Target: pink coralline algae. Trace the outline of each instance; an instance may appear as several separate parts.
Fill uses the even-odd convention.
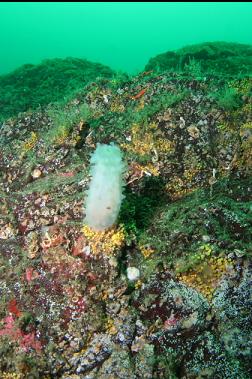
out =
[[[18,309],[16,305],[16,301],[14,299],[8,306],[10,314],[0,321],[4,324],[4,328],[0,330],[0,338],[7,336],[12,341],[17,343],[22,348],[24,352],[28,352],[30,349],[34,349],[37,353],[41,353],[42,347],[41,343],[36,338],[34,330],[28,333],[23,332],[15,323],[15,314],[18,318],[22,313]],[[11,308],[13,311],[10,310]]]
[[[25,281],[26,279],[28,283],[29,282],[38,277],[39,277],[39,276],[38,272],[31,267],[27,267],[29,268],[26,268],[25,277]]]

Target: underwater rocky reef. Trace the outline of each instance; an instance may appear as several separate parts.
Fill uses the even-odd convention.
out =
[[[157,71],[168,70],[178,72],[184,71],[198,75],[204,73],[211,74],[218,73],[227,76],[234,75],[238,76],[243,75],[250,75],[252,70],[252,45],[228,42],[203,42],[205,43],[196,44],[184,47],[175,51],[168,51],[150,59],[145,68],[145,70],[153,70]]]
[[[127,75],[92,78],[62,103],[46,103],[37,109],[5,117],[0,127],[0,377],[4,379],[42,378],[85,379],[200,379],[249,379],[252,375],[251,357],[252,323],[252,263],[252,80],[251,73],[224,75],[218,71],[210,73],[188,70],[172,71],[168,69],[148,69],[133,77]],[[104,231],[95,231],[84,224],[86,192],[90,181],[90,157],[98,143],[108,144],[113,142],[120,148],[126,163],[124,197],[116,224]]]
[[[98,63],[91,62],[87,60],[75,58],[66,58],[64,59],[56,58],[54,59],[47,59],[36,65],[32,64],[26,64],[20,67],[8,74],[0,75],[0,121],[10,117],[17,116],[19,112],[23,112],[29,110],[34,110],[40,107],[44,107],[50,103],[63,100],[74,96],[74,92],[78,91],[87,83],[94,80],[98,77],[113,78],[114,72],[108,67]]]

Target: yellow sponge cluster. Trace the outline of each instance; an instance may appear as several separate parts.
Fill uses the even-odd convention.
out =
[[[149,258],[155,251],[152,247],[148,246],[144,246],[140,245],[139,248],[139,249],[144,257],[145,258]]]
[[[120,145],[126,150],[131,153],[137,154],[141,156],[148,155],[152,154],[155,150],[158,152],[169,153],[174,151],[174,146],[173,142],[166,139],[158,129],[157,124],[153,123],[146,127],[140,124],[134,123],[131,130],[132,139],[130,144],[124,143]]]
[[[31,134],[29,138],[25,141],[23,143],[21,147],[22,150],[21,155],[23,155],[27,152],[33,149],[36,144],[38,140],[38,137],[36,133],[35,132],[31,132]]]
[[[1,378],[4,379],[21,379],[21,375],[17,373],[10,373],[4,372],[1,374]]]
[[[84,235],[85,236],[93,254],[95,255],[102,254],[108,255],[112,255],[124,245],[125,239],[125,232],[123,226],[119,226],[118,228],[114,228],[101,232],[97,232],[90,228],[89,226],[85,225],[82,230]]]
[[[217,288],[218,283],[227,270],[228,266],[232,263],[232,260],[230,259],[218,257],[212,257],[200,263],[192,269],[189,269],[187,272],[178,274],[178,279],[186,284],[202,293],[209,301],[211,300],[215,289]]]

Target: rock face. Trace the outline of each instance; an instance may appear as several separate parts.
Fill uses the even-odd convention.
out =
[[[187,74],[144,72],[130,80],[100,79],[88,85],[64,106],[52,106],[23,114],[1,123],[0,136],[0,378],[66,378],[77,379],[134,378],[138,379],[193,378],[248,379],[251,375],[251,315],[252,189],[251,170],[252,164],[252,80],[248,77],[228,79],[210,75],[200,78]],[[90,155],[99,143],[115,142],[121,149],[128,167],[125,177],[125,195],[117,223],[105,231],[97,232],[84,225],[86,192],[90,177]],[[129,275],[134,268],[134,277]]]

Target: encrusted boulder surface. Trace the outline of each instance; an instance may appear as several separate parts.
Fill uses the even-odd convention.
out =
[[[129,379],[193,378],[248,379],[252,374],[251,362],[252,198],[252,81],[250,77],[224,79],[218,76],[195,77],[191,73],[144,72],[133,78],[100,79],[87,85],[65,105],[53,105],[6,120],[0,126],[0,378]],[[84,225],[86,192],[90,178],[89,159],[97,143],[116,143],[123,153],[126,164],[124,198],[117,223],[103,232],[96,232]],[[129,272],[138,273],[130,277]]]

